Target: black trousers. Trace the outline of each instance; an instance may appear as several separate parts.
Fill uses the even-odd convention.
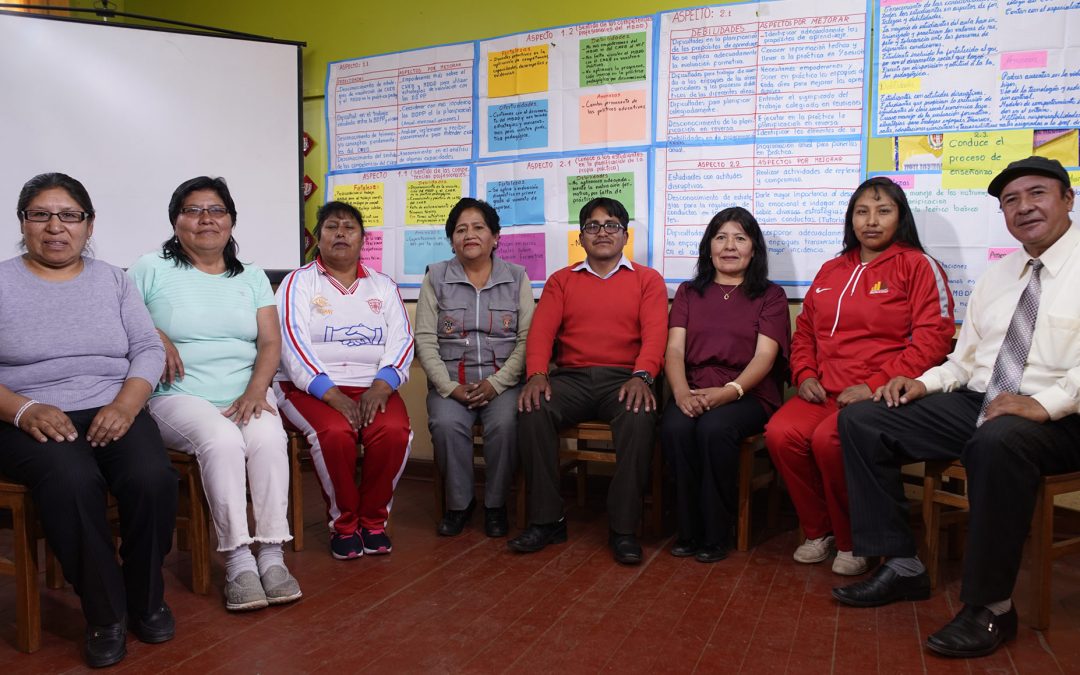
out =
[[[141,411],[123,438],[95,449],[84,439],[98,408],[67,413],[80,436],[74,442],[39,442],[10,424],[0,423],[0,469],[7,477],[29,486],[48,542],[61,564],[65,578],[79,594],[88,624],[105,625],[121,622],[128,611],[137,617],[159,608],[163,599],[162,561],[171,547],[177,504],[178,478],[167,457],[157,426],[145,411]],[[117,562],[115,548],[106,514],[107,492],[115,496],[119,508],[122,568]]]
[[[838,422],[849,494],[855,556],[914,556],[917,550],[908,523],[908,506],[902,488],[900,466],[906,463],[928,460],[960,459],[967,470],[970,516],[960,600],[968,604],[981,606],[1010,598],[1020,565],[1023,544],[1029,530],[1040,476],[1080,470],[1080,414],[1040,424],[1017,416],[998,417],[976,428],[975,423],[983,398],[982,392],[962,391],[934,394],[904,406],[888,409],[883,402],[864,401],[841,410]]]
[[[695,418],[687,417],[674,402],[669,403],[662,417],[661,436],[665,454],[676,478],[679,540],[694,541],[705,546],[728,546],[731,542],[731,533],[738,511],[738,464],[741,442],[746,437],[760,432],[769,418],[758,399],[751,396],[710,410]]]
[[[549,375],[552,396],[550,401],[542,400],[539,409],[518,414],[518,446],[527,486],[530,522],[539,524],[557,521],[563,514],[558,465],[559,430],[584,421],[599,420],[611,424],[616,456],[616,468],[608,491],[607,504],[611,529],[622,534],[633,533],[641,516],[641,501],[647,484],[656,423],[656,411],[645,412],[644,405],[636,412],[626,410],[625,402],[618,402],[619,390],[631,376],[631,370],[611,367],[558,368]]]

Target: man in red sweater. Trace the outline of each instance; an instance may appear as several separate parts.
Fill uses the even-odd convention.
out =
[[[580,241],[586,253],[586,261],[560,270],[548,279],[532,321],[526,347],[527,381],[519,397],[518,443],[528,489],[530,526],[507,544],[514,552],[537,552],[548,544],[567,541],[557,457],[560,429],[588,420],[603,420],[612,426],[617,466],[608,493],[611,545],[616,562],[638,564],[643,552],[633,533],[640,516],[642,497],[647,481],[655,429],[656,401],[650,385],[661,368],[666,341],[667,317],[667,291],[660,274],[651,268],[634,264],[622,254],[628,239],[629,216],[623,204],[613,199],[601,197],[590,201],[580,210]],[[548,372],[554,350],[556,367]]]

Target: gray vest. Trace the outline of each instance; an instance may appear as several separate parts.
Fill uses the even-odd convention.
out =
[[[460,262],[455,258],[430,265],[427,271],[438,303],[436,329],[440,354],[452,379],[460,383],[475,383],[487,378],[501,368],[516,346],[521,285],[525,278],[525,267],[493,257],[493,267],[487,284],[479,291],[470,283]]]

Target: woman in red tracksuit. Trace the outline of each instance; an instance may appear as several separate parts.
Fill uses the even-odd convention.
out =
[[[879,177],[867,180],[851,195],[845,217],[843,253],[823,265],[806,294],[791,345],[791,373],[799,392],[776,412],[766,427],[766,445],[788,488],[807,540],[793,554],[798,562],[815,563],[827,559],[833,546],[839,551],[831,569],[837,574],[854,575],[866,572],[866,559],[853,557],[847,494],[837,422],[839,408],[871,397],[874,391],[896,375],[914,377],[944,360],[954,334],[953,303],[945,274],[938,262],[923,251],[904,191],[889,179]]]

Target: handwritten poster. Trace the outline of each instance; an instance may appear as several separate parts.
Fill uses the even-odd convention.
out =
[[[1080,83],[1080,3],[1037,0],[971,0],[963,3],[896,0],[880,0],[878,11],[877,53],[872,126],[875,136],[1000,129],[1051,129],[1074,128],[1080,125],[1080,105],[1076,104]]]

